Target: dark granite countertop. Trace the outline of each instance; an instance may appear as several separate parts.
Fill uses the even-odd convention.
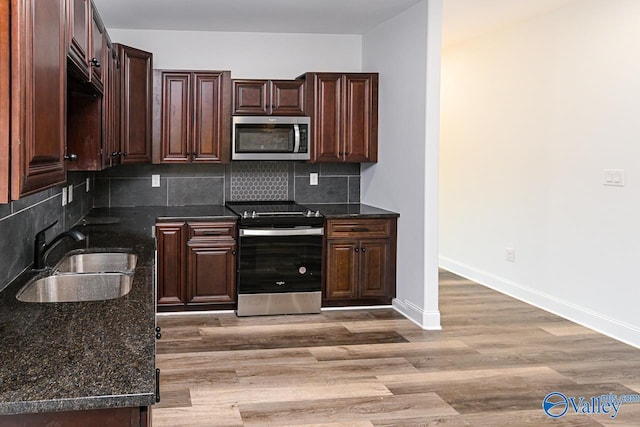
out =
[[[52,266],[67,251],[75,249],[129,249],[138,255],[132,290],[123,297],[112,300],[65,303],[24,303],[16,299],[16,292],[34,276],[48,274],[27,271],[6,287],[0,295],[0,414],[11,414],[121,407],[146,406],[155,403],[155,330],[154,243],[153,227],[156,222],[182,221],[235,220],[236,216],[224,206],[204,206],[105,208],[95,208],[74,228],[87,235],[86,241],[75,243],[66,241],[48,255],[47,264]],[[328,218],[373,217],[398,217],[397,213],[362,204],[304,205],[320,211]]]
[[[369,218],[395,218],[399,217],[399,214],[394,212],[360,203],[356,203],[354,204],[304,204],[304,206],[315,211],[318,210],[328,219],[348,218],[358,217]]]
[[[235,221],[238,217],[233,212],[222,205],[205,205],[201,206],[187,206],[163,207],[153,208],[158,222],[183,221],[196,221],[219,220],[228,220]]]
[[[114,208],[110,209],[93,209],[86,218],[89,225],[80,224],[74,227],[88,236],[85,241],[76,243],[65,240],[50,253],[46,263],[53,266],[66,250],[82,248],[95,249],[119,248],[131,250],[138,255],[132,290],[123,297],[112,300],[63,303],[26,303],[16,300],[16,293],[30,279],[39,273],[26,271],[0,293],[0,414],[10,414],[120,407],[148,406],[155,402],[155,290],[153,285],[154,261],[154,238],[151,231],[159,211],[164,214],[163,208]]]

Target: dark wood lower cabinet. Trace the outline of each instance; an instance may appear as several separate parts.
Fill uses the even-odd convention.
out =
[[[235,308],[236,300],[236,255],[237,247],[235,222],[176,222],[156,224],[156,232],[158,256],[157,263],[157,288],[158,310],[162,311],[217,308],[218,309],[228,309]]]
[[[214,240],[206,241],[199,241],[192,239],[187,245],[187,263],[188,267],[187,286],[187,304],[218,304],[222,303],[233,304],[235,300],[235,265],[236,245],[235,241],[218,241]]]
[[[151,407],[131,407],[129,408],[114,408],[77,411],[51,412],[30,414],[4,415],[0,416],[0,427],[84,427],[88,426],[97,427],[151,427]]]
[[[397,220],[393,218],[387,219],[355,219],[343,220],[339,219],[327,221],[325,284],[323,299],[323,305],[328,306],[380,304],[389,304],[395,295],[396,237]]]

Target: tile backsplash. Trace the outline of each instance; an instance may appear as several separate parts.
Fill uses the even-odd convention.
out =
[[[254,161],[250,162],[235,162],[225,165],[210,164],[206,165],[153,165],[149,164],[133,165],[120,165],[95,174],[94,207],[169,206],[223,204],[227,201],[256,200],[294,200],[300,203],[356,203],[360,201],[360,164],[309,164],[301,162],[277,162]],[[318,173],[318,185],[310,185],[310,173]],[[160,187],[152,187],[152,175],[160,175]]]
[[[59,233],[72,227],[93,207],[92,192],[86,192],[85,179],[91,175],[87,173],[77,172],[69,172],[67,176],[66,188],[73,186],[73,200],[63,207],[62,202],[62,192],[63,186],[57,186],[6,204],[0,204],[0,260],[0,291],[31,264],[33,260],[35,233],[58,221],[56,225],[46,232],[47,243]]]
[[[235,162],[225,165],[158,165],[146,164],[117,166],[98,173],[74,172],[67,173],[67,186],[74,186],[73,201],[63,207],[61,202],[63,186],[54,187],[0,206],[0,291],[33,262],[33,242],[36,233],[54,222],[59,222],[47,232],[47,241],[59,233],[73,226],[94,207],[213,205],[223,204],[227,201],[258,200],[294,200],[299,203],[356,203],[360,201],[360,164],[310,164],[302,162]],[[318,173],[318,185],[310,185],[310,173]],[[160,175],[160,187],[152,187],[152,175]],[[93,177],[90,193],[86,191],[85,179]]]

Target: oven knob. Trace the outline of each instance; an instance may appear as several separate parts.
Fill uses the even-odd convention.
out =
[[[320,217],[321,215],[320,211],[318,210],[316,211],[314,216],[316,217]]]
[[[242,215],[243,218],[248,218],[249,216],[248,212],[245,210]]]
[[[257,214],[255,210],[253,212],[252,210],[251,218],[253,218],[253,219],[257,217]]]
[[[314,213],[310,210],[308,210],[306,214],[307,217],[311,217],[313,214]]]

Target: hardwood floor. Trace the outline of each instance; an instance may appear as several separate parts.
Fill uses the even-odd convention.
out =
[[[450,426],[640,426],[640,402],[622,404],[617,415],[576,413],[570,405],[566,415],[553,420],[541,408],[546,394],[556,391],[570,397],[589,399],[606,394],[640,395],[640,350],[629,346],[447,272],[440,272],[440,303],[443,331],[424,331],[392,309],[329,311],[316,315],[280,316],[240,318],[228,313],[157,316],[163,337],[158,343],[157,365],[161,370],[161,402],[153,408],[153,426],[261,426],[388,427],[445,425]]]

